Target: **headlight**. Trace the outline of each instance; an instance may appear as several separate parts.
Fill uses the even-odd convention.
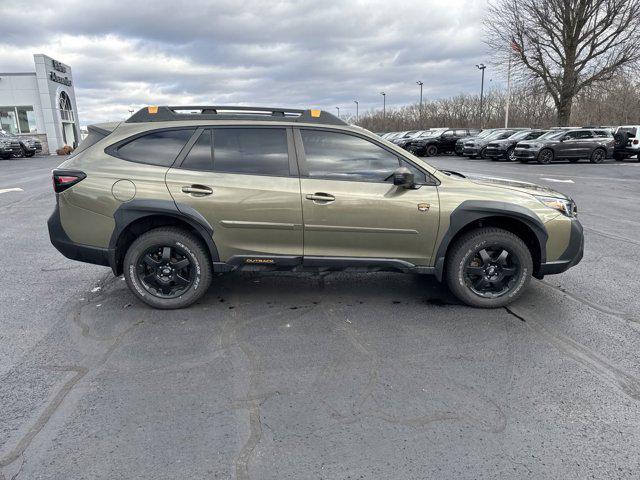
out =
[[[556,210],[568,217],[575,217],[577,214],[577,207],[575,203],[571,200],[561,198],[541,196],[535,196],[539,201],[548,207]]]

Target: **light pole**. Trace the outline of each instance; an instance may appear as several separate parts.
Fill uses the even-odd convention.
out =
[[[337,115],[339,119],[340,117],[340,107],[337,107],[336,105]]]
[[[356,106],[356,124],[359,120],[359,102],[356,100],[354,100],[354,102]]]
[[[383,128],[385,128],[386,122],[386,93],[384,92],[380,92],[380,93],[383,97]]]
[[[419,111],[420,123],[422,122],[423,96],[423,82],[421,81],[417,81],[416,84],[419,85],[420,89],[420,94]]]
[[[482,64],[477,64],[476,66],[480,71],[481,69],[481,82],[480,103],[480,128],[484,127],[483,126],[483,99],[484,79],[484,75],[486,66],[485,65],[481,63]]]

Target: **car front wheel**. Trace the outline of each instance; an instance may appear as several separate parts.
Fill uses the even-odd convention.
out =
[[[192,234],[179,228],[171,227],[162,227],[148,231],[136,239],[128,249],[124,259],[124,276],[129,287],[136,297],[154,308],[165,309],[176,309],[191,305],[206,293],[212,279],[212,266],[207,253],[201,241]]]
[[[483,308],[497,308],[510,304],[521,295],[531,280],[533,265],[531,253],[525,243],[518,236],[504,229],[489,227],[470,231],[457,240],[449,252],[446,260],[445,275],[448,286],[456,297],[468,305]]]
[[[425,150],[426,157],[427,156],[435,156],[438,154],[438,150],[437,146],[433,145],[428,145]]]
[[[595,163],[597,164],[601,163],[605,160],[606,156],[606,152],[605,150],[601,148],[597,148],[592,152],[591,157],[590,159],[591,163]]]
[[[550,149],[546,148],[548,149],[544,149],[539,153],[537,161],[541,164],[547,164],[551,163],[554,159],[554,152]]]
[[[518,159],[515,154],[515,148],[513,147],[511,148],[509,148],[506,153],[506,156],[509,161],[514,162],[518,160]]]

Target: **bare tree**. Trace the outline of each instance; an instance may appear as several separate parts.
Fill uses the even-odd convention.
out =
[[[485,23],[488,29],[486,42],[496,54],[498,59],[506,60],[509,56],[526,76],[541,80],[552,98],[557,110],[557,121],[559,125],[566,125],[570,122],[573,99],[581,91],[597,84],[613,79],[622,71],[631,66],[640,59],[640,0],[497,0],[490,5]]]

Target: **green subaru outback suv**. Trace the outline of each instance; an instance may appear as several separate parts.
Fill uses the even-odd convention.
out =
[[[454,294],[465,303],[477,307],[500,307],[517,299],[532,278],[562,272],[579,262],[583,253],[583,234],[574,202],[565,195],[540,186],[508,180],[466,176],[456,172],[438,170],[399,147],[359,127],[351,126],[325,111],[237,107],[147,107],[124,122],[89,126],[89,135],[69,159],[52,172],[57,205],[47,224],[53,245],[68,258],[111,267],[115,275],[123,274],[132,292],[141,300],[156,308],[179,308],[192,304],[206,292],[215,274],[240,269],[265,270],[343,269],[386,270],[435,275],[439,281],[445,280]]]

